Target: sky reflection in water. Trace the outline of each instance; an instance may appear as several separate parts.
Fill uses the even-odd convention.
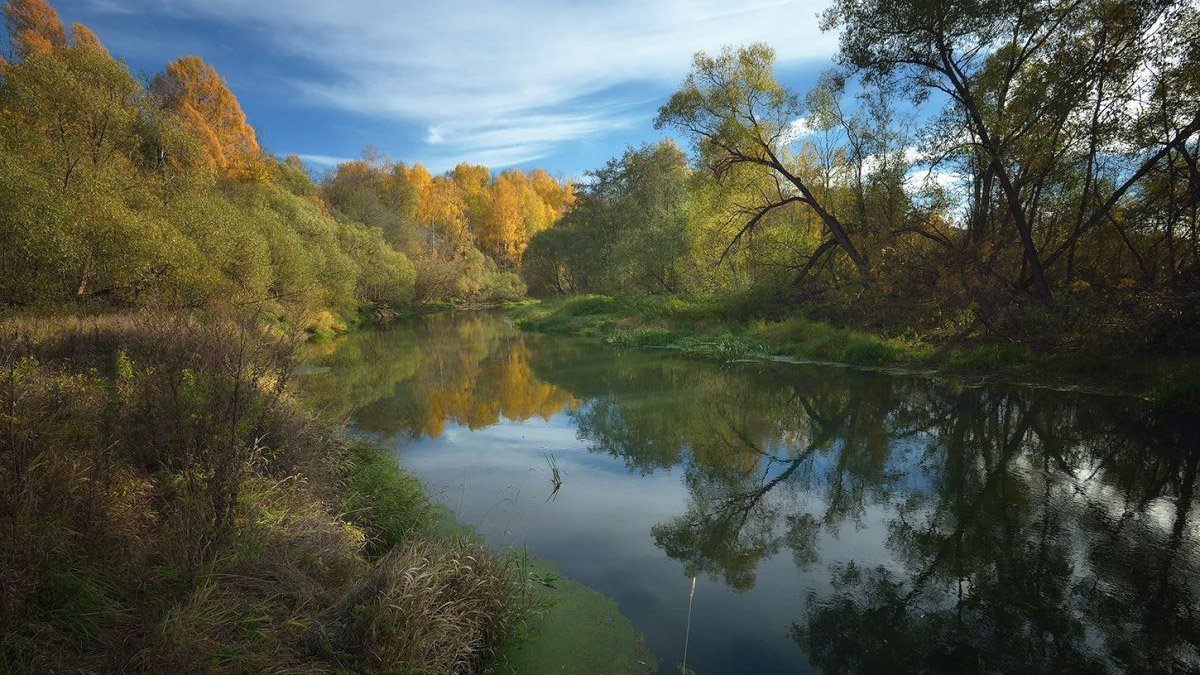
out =
[[[691,576],[698,575],[688,663],[697,673],[880,672],[1193,672],[1200,667],[1199,536],[1193,515],[1197,469],[1196,428],[1153,418],[1137,400],[998,387],[983,388],[827,367],[763,364],[720,365],[670,353],[621,350],[574,339],[522,334],[493,314],[442,315],[313,347],[307,361],[330,369],[301,376],[306,395],[362,432],[394,442],[398,458],[421,476],[440,499],[494,543],[514,544],[556,561],[564,572],[616,599],[668,670],[681,659]],[[564,472],[564,485],[552,501],[547,452]]]

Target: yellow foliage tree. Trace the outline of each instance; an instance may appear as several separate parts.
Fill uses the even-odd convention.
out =
[[[485,217],[480,221],[477,235],[484,250],[493,256],[502,265],[516,263],[523,248],[521,238],[523,231],[523,208],[521,191],[522,187],[514,177],[519,174],[505,172],[498,176],[492,186],[491,201]]]

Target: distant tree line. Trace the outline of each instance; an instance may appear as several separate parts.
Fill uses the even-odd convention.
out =
[[[45,0],[9,0],[3,7],[10,52],[0,63],[0,303],[10,306],[51,305],[83,300],[136,305],[161,295],[185,306],[203,306],[216,299],[245,303],[271,299],[350,314],[367,305],[398,306],[427,301],[483,302],[524,297],[525,288],[515,270],[530,237],[563,214],[573,201],[573,188],[542,171],[501,173],[493,177],[486,167],[462,165],[447,175],[433,177],[422,167],[386,163],[370,152],[364,160],[341,165],[316,185],[297,156],[280,159],[262,150],[234,94],[212,66],[195,56],[182,56],[144,84],[121,61],[111,56],[94,33],[78,23],[67,29]]]
[[[322,194],[335,215],[366,224],[382,232],[390,245],[410,256],[416,267],[416,295],[419,300],[459,299],[472,300],[508,300],[524,297],[526,288],[517,272],[530,238],[544,230],[565,213],[574,202],[573,185],[555,179],[542,169],[525,172],[509,169],[494,175],[484,166],[460,164],[446,174],[434,176],[420,164],[393,163],[385,160],[369,148],[361,160],[340,164],[322,180]]]

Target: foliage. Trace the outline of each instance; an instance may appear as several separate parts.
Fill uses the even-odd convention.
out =
[[[249,126],[238,102],[214,68],[196,56],[185,56],[169,64],[166,69],[154,82],[154,89],[168,107],[175,111],[200,142],[207,166],[218,169],[235,179],[265,179],[260,160],[260,152],[253,128]]]
[[[575,206],[554,227],[534,237],[526,254],[524,273],[529,286],[539,293],[638,291],[648,293],[668,293],[680,290],[688,244],[685,231],[688,213],[690,172],[684,154],[669,140],[627,151],[623,156],[590,173],[590,180],[579,194]]]
[[[423,166],[386,162],[369,148],[363,159],[339,164],[322,182],[322,195],[336,215],[380,229],[388,242],[416,262],[416,298],[421,301],[451,300],[468,303],[491,303],[515,300],[525,296],[525,287],[515,270],[520,264],[530,239],[569,209],[574,200],[572,184],[558,181],[540,169],[528,172],[506,170],[493,177],[486,167],[462,164],[444,175],[432,176]]]
[[[330,216],[302,165],[262,155],[237,101],[213,68],[194,56],[176,61],[146,90],[121,62],[113,59],[86,26],[74,25],[68,41],[52,8],[36,0],[12,1],[5,5],[8,29],[18,60],[5,64],[0,82],[0,209],[6,216],[0,238],[0,301],[10,305],[52,305],[74,300],[115,304],[144,303],[159,295],[193,307],[219,301],[252,302],[270,298],[353,314],[364,304],[399,306],[412,302],[415,272],[408,259],[375,228]]]
[[[777,79],[773,49],[760,43],[695,56],[690,74],[661,109],[655,124],[679,133],[692,148],[691,169],[649,159],[664,148],[632,150],[595,172],[574,209],[531,242],[524,272],[532,293],[682,293],[730,300],[760,293],[773,318],[799,314],[874,332],[916,331],[949,342],[970,339],[1045,352],[1187,353],[1196,349],[1195,299],[1200,288],[1197,162],[1200,152],[1199,13],[1193,2],[1120,3],[1025,0],[967,5],[839,0],[824,14],[825,27],[841,31],[838,61],[808,92],[793,91]],[[859,362],[887,362],[895,356],[880,347],[863,346],[843,356]],[[997,353],[973,357],[977,362],[1014,363],[1020,355]],[[910,100],[924,111],[915,117],[899,111]],[[649,193],[663,209],[646,207]],[[646,216],[671,213],[664,222]]]

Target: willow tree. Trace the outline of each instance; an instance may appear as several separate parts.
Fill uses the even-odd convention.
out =
[[[841,28],[841,62],[871,81],[893,83],[906,89],[914,100],[944,104],[926,128],[930,146],[956,161],[970,178],[969,218],[964,224],[983,250],[994,250],[1012,232],[1019,243],[1021,265],[1006,279],[1018,290],[1032,287],[1034,295],[1048,302],[1052,295],[1050,274],[1055,263],[1072,258],[1082,236],[1109,223],[1120,229],[1119,209],[1175,151],[1183,152],[1200,129],[1200,97],[1175,97],[1159,111],[1144,105],[1173,84],[1172,73],[1194,73],[1197,55],[1194,48],[1164,59],[1161,54],[1171,35],[1195,34],[1196,12],[1190,3],[1154,0],[1113,3],[1105,0],[980,0],[965,3],[936,0],[838,0],[825,14],[826,28]],[[1132,251],[1136,244],[1121,230],[1120,234]]]
[[[686,234],[690,209],[690,172],[685,154],[670,140],[627,150],[622,156],[610,160],[604,167],[587,172],[590,180],[582,187],[573,207],[553,226],[534,235],[524,256],[524,272],[530,286],[538,292],[608,292],[669,293],[683,291],[682,268],[690,246]]]
[[[796,139],[796,122],[804,117],[806,110],[799,96],[782,86],[774,77],[774,51],[762,43],[735,50],[727,48],[714,57],[701,52],[694,57],[692,70],[680,88],[660,110],[655,123],[657,128],[670,127],[682,132],[693,141],[706,165],[718,177],[727,176],[743,166],[768,171],[774,180],[775,190],[761,193],[759,202],[741,210],[746,219],[726,248],[725,253],[757,228],[772,211],[793,205],[803,205],[817,215],[829,237],[813,251],[807,269],[828,253],[840,248],[849,258],[860,276],[868,276],[870,262],[855,240],[856,224],[844,222],[795,163],[788,160],[787,149]]]
[[[52,48],[66,46],[66,37],[62,23],[56,11],[44,0],[11,0],[5,4],[4,11],[5,22],[13,52],[19,60],[34,52],[49,52]]]

